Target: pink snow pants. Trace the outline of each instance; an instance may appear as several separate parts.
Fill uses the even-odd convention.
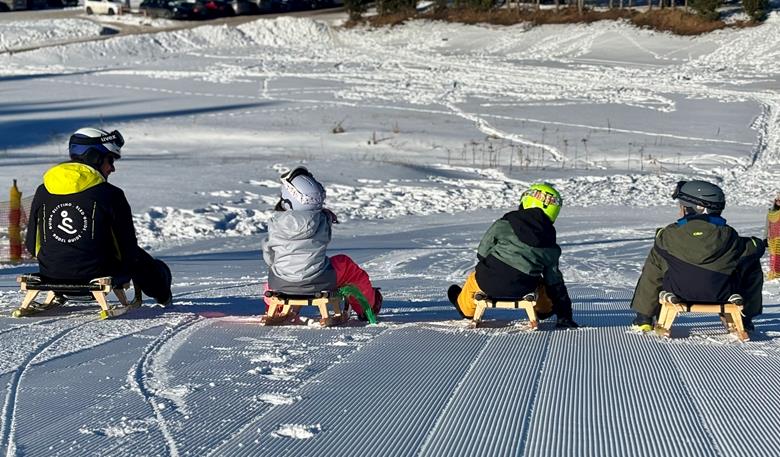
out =
[[[371,306],[375,313],[379,312],[379,306],[375,303],[376,297],[373,287],[368,274],[347,255],[340,254],[330,257],[330,262],[336,273],[336,288],[349,284],[356,286],[361,292]],[[353,310],[358,313],[362,314],[362,307],[356,298],[350,297],[349,302]],[[270,300],[265,297],[266,309],[270,304]],[[267,283],[264,286],[264,291],[269,289]]]

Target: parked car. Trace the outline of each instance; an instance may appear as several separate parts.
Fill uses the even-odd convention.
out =
[[[262,12],[258,4],[256,1],[250,0],[231,0],[229,3],[236,15],[250,15],[259,14]]]
[[[47,6],[47,0],[5,0],[0,2],[0,12],[5,11],[25,10],[30,9],[45,9]]]
[[[172,9],[173,14],[172,19],[187,20],[193,20],[200,19],[199,14],[195,10],[195,3],[184,1],[174,2],[173,11]]]
[[[283,12],[298,11],[312,9],[314,5],[314,0],[272,0],[271,4],[271,8],[273,12]]]
[[[175,5],[176,2],[168,0],[143,0],[139,6],[139,12],[147,16],[157,18],[172,18]]]
[[[87,15],[95,14],[120,15],[129,11],[129,9],[124,2],[117,0],[85,0],[85,11]]]
[[[212,19],[222,17],[234,16],[235,12],[230,4],[225,1],[219,0],[196,0],[194,3],[193,11],[197,14],[199,19]]]

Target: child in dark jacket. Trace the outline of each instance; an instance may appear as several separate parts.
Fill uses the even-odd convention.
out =
[[[664,228],[657,230],[654,245],[648,256],[637,284],[630,307],[637,313],[632,325],[636,330],[649,331],[653,329],[653,320],[660,312],[659,293],[663,291],[673,293],[685,302],[724,303],[734,300],[744,300],[743,323],[747,331],[755,330],[751,319],[762,313],[762,298],[763,276],[759,260],[765,251],[764,241],[757,238],[741,237],[720,215],[725,206],[725,197],[721,187],[705,181],[680,181],[672,197],[679,202],[680,219]]]
[[[448,292],[448,297],[463,318],[473,318],[476,306],[473,299],[475,292],[481,291],[492,297],[518,298],[537,291],[537,305],[535,309],[541,320],[555,314],[557,318],[556,326],[560,328],[575,328],[579,325],[572,319],[572,304],[559,267],[560,249],[556,242],[556,232],[553,224],[559,214],[562,202],[559,192],[547,183],[533,184],[522,196],[520,208],[506,214],[492,225],[482,239],[478,248],[478,263],[474,272],[469,275],[463,288],[453,284]]]
[[[332,224],[339,222],[334,213],[322,207],[327,193],[323,187],[306,168],[299,167],[281,176],[281,197],[275,208],[276,212],[268,222],[268,232],[262,243],[263,257],[269,268],[267,288],[285,293],[306,295],[324,291],[334,290],[348,284],[358,287],[375,314],[379,314],[382,302],[382,296],[378,289],[373,288],[368,275],[347,255],[326,256],[326,248],[331,239]],[[365,320],[366,316],[358,300],[350,296],[350,304],[359,317]]]

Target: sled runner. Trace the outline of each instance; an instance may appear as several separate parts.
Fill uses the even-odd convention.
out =
[[[659,317],[655,327],[655,330],[658,335],[670,337],[671,327],[678,314],[683,313],[708,313],[719,314],[722,322],[728,331],[736,336],[742,341],[746,341],[750,338],[744,327],[741,314],[743,307],[741,303],[706,304],[698,303],[687,303],[683,302],[673,294],[665,292],[660,292],[659,301],[661,305],[661,309]]]
[[[528,316],[531,329],[538,329],[538,320],[534,307],[536,304],[536,294],[532,293],[528,294],[521,298],[497,297],[490,297],[483,292],[478,292],[474,294],[474,300],[476,307],[472,320],[474,327],[478,326],[486,309],[491,308],[524,309]]]
[[[22,275],[16,278],[20,285],[20,290],[26,293],[21,306],[12,312],[12,317],[23,317],[33,315],[60,305],[66,301],[68,297],[87,297],[91,296],[97,301],[101,308],[99,315],[101,319],[105,319],[122,315],[130,309],[140,307],[142,300],[142,294],[136,285],[134,289],[134,297],[132,301],[128,301],[125,291],[130,287],[130,280],[123,281],[110,277],[96,278],[87,283],[65,283],[45,282],[39,275]],[[109,305],[107,297],[112,291],[119,301],[119,305]],[[40,292],[47,292],[45,299],[42,304],[34,301]]]
[[[324,326],[338,325],[349,320],[350,308],[345,299],[336,291],[324,291],[311,295],[304,295],[286,294],[282,292],[267,290],[264,295],[271,300],[267,312],[262,321],[262,325],[277,325],[306,323],[299,318],[300,308],[304,306],[315,306],[319,309],[321,316],[319,323]],[[329,307],[334,311],[330,314]]]
[[[320,325],[325,326],[338,325],[347,322],[350,318],[350,307],[349,298],[354,298],[359,304],[365,315],[357,317],[372,324],[377,324],[376,316],[370,305],[358,288],[352,285],[346,285],[334,291],[322,291],[311,295],[289,294],[279,291],[267,290],[264,294],[271,302],[262,321],[263,325],[307,324],[310,319],[299,317],[301,306],[317,306],[321,314]],[[333,313],[331,316],[328,307],[332,307]]]

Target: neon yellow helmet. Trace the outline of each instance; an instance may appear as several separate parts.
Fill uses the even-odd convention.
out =
[[[554,223],[558,216],[563,202],[559,192],[549,183],[537,183],[531,185],[529,189],[523,193],[520,201],[520,205],[523,209],[538,208],[542,209],[552,222]]]

